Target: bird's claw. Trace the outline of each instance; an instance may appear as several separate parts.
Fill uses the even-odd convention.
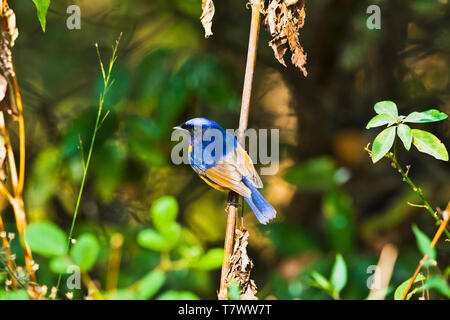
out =
[[[225,210],[227,213],[230,206],[235,206],[237,209],[240,205],[240,203],[231,201],[228,201]]]

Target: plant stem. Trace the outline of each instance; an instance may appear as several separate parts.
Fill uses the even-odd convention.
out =
[[[254,70],[256,58],[257,48],[260,26],[261,14],[260,10],[264,5],[264,1],[261,0],[257,1],[253,1],[251,5],[252,9],[251,23],[247,59],[242,98],[239,125],[239,136],[238,138],[240,145],[245,146],[244,133],[247,128],[249,114],[250,102]],[[234,192],[230,192],[229,197],[228,213],[224,249],[224,259],[221,272],[221,276],[220,289],[218,295],[219,300],[224,300],[228,299],[227,289],[228,285],[226,278],[230,267],[230,260],[233,250],[233,244],[236,220],[238,209],[235,203],[238,203],[240,197]]]
[[[443,221],[436,232],[430,246],[432,248],[434,248],[436,244],[446,227],[449,219],[450,211],[450,200],[447,205],[446,210],[442,213],[443,217]],[[408,285],[403,294],[401,300],[405,300],[409,291],[411,288],[424,263],[426,262],[428,258],[428,254],[425,254],[422,259],[421,259],[417,268],[413,276],[409,282]]]
[[[442,224],[442,220],[438,216],[429,203],[425,198],[421,189],[417,187],[409,177],[409,167],[406,172],[403,170],[397,159],[396,152],[396,143],[394,142],[393,153],[389,153],[385,156],[392,161],[394,168],[399,172],[403,179],[419,197],[423,201],[423,206],[432,216],[438,224]],[[445,228],[444,231],[450,240],[450,232]]]
[[[110,86],[110,77],[113,66],[118,56],[116,55],[119,42],[122,34],[120,34],[113,49],[112,56],[110,60],[109,67],[106,74],[98,49],[97,44],[96,47],[104,83],[104,87],[99,99],[99,105],[95,124],[92,136],[87,158],[84,166],[84,170],[82,179],[78,195],[71,226],[69,233],[67,244],[67,252],[69,251],[76,220],[82,196],[91,159],[97,134],[97,133],[102,123],[105,118],[101,118],[105,96]],[[61,280],[62,274],[59,274],[56,289],[58,291]]]

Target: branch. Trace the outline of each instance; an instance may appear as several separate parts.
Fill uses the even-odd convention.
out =
[[[431,243],[430,248],[434,248],[437,242],[445,229],[449,219],[450,211],[450,200],[447,205],[446,210],[442,213],[443,217],[443,221],[440,225]],[[401,300],[405,300],[409,291],[411,288],[424,263],[426,262],[428,258],[428,254],[425,254],[422,259],[421,259],[417,268],[413,276],[409,282],[407,287],[404,292],[402,297]]]
[[[256,57],[258,39],[260,27],[261,13],[261,7],[265,2],[260,0],[251,2],[252,10],[251,22],[247,60],[244,82],[241,107],[239,126],[238,130],[239,134],[238,139],[240,144],[244,147],[244,133],[247,128],[253,79]],[[234,230],[235,228],[238,209],[236,204],[239,200],[239,195],[234,192],[229,192],[229,199],[227,223],[224,248],[224,259],[221,272],[220,290],[218,294],[219,300],[225,300],[228,298],[227,289],[228,285],[226,278],[230,265],[230,260],[233,250]]]

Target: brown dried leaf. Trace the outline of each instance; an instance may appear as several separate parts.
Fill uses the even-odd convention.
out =
[[[298,39],[299,35],[299,29],[303,27],[306,15],[304,7],[304,0],[271,0],[266,11],[266,17],[264,21],[264,25],[266,29],[271,35],[274,38],[269,42],[269,46],[273,49],[275,57],[282,65],[286,66],[284,56],[287,50],[288,46],[291,51],[291,62],[303,72],[304,76],[307,76],[307,72],[305,67],[306,61],[306,55],[303,50]]]
[[[5,97],[8,85],[7,79],[2,75],[0,73],[0,102],[3,101],[3,100]]]
[[[247,254],[247,249],[249,233],[246,229],[236,229],[235,238],[235,243],[234,247],[233,254],[230,259],[230,268],[227,277],[227,282],[229,283],[234,280],[240,285],[241,289],[241,300],[257,300],[257,297],[255,295],[257,292],[257,288],[253,280],[250,279],[250,273],[253,266],[253,262],[249,258]]]
[[[215,13],[215,9],[214,4],[212,0],[202,0],[202,11],[203,9],[202,15],[200,18],[202,24],[205,30],[205,38],[207,38],[213,34],[212,31],[212,23],[213,17]]]

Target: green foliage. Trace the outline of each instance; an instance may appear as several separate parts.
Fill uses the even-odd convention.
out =
[[[166,229],[169,226],[174,223],[177,217],[178,211],[178,204],[175,198],[168,196],[164,196],[153,203],[151,207],[151,216],[153,223],[157,229],[161,231]]]
[[[275,223],[271,223],[267,225],[260,225],[261,230],[267,235],[277,250],[277,251],[286,256],[298,255],[307,251],[316,249],[320,247],[316,239],[309,233],[305,230],[291,224]]]
[[[216,248],[208,250],[197,262],[196,261],[195,267],[202,270],[213,270],[219,268],[222,264],[224,257],[223,249],[221,248]]]
[[[167,291],[162,293],[157,299],[158,300],[200,300],[200,298],[195,294],[191,292],[187,291],[181,291],[169,290]]]
[[[448,153],[443,143],[435,136],[429,132],[417,129],[412,129],[404,123],[422,123],[439,121],[447,118],[447,115],[435,109],[431,109],[423,112],[414,112],[406,116],[398,116],[398,111],[396,105],[391,101],[383,101],[375,104],[374,110],[378,115],[370,120],[365,129],[367,129],[384,125],[388,125],[388,128],[383,130],[374,140],[371,155],[373,163],[377,162],[385,156],[391,149],[395,142],[396,132],[398,136],[407,150],[411,147],[412,142],[420,152],[426,153],[440,160],[448,161]]]
[[[410,278],[397,287],[394,294],[394,299],[397,300],[401,300],[402,297],[408,285],[411,280],[411,278]],[[416,288],[407,293],[406,300],[408,300],[420,289]],[[419,273],[414,281],[414,283],[425,280],[425,277],[422,275],[424,274]]]
[[[337,294],[339,294],[345,286],[347,282],[347,267],[345,262],[341,254],[337,254],[335,263],[333,267],[331,275],[330,282]]]
[[[50,5],[50,0],[33,0],[34,5],[35,4],[37,11],[37,15],[43,31],[45,32],[46,26],[46,17],[48,9]]]
[[[32,251],[40,254],[47,257],[59,256],[64,254],[66,251],[66,237],[63,231],[57,226],[50,222],[38,222],[29,225],[25,231],[25,240],[29,245]]]
[[[134,296],[135,299],[145,300],[153,297],[156,293],[163,285],[166,279],[166,276],[164,272],[158,270],[154,270],[149,273],[137,283],[137,287]]]
[[[335,299],[339,299],[341,290],[342,291],[347,283],[347,266],[341,254],[337,254],[335,262],[332,268],[331,275],[329,280],[318,272],[314,271],[311,274],[311,284],[332,296]]]
[[[240,300],[241,293],[241,289],[239,285],[236,281],[233,281],[229,284],[228,289],[228,299],[231,300]]]
[[[98,256],[100,251],[100,247],[99,243],[97,239],[94,235],[90,234],[83,234],[78,238],[76,242],[71,249],[70,254],[74,262],[79,266],[81,271],[89,271],[94,265]]]
[[[427,254],[428,255],[428,259],[432,262],[436,260],[436,249],[433,247],[431,247],[431,241],[429,237],[425,234],[415,225],[413,225],[412,228],[414,233],[416,237],[417,245],[419,249],[422,254],[423,255]]]

